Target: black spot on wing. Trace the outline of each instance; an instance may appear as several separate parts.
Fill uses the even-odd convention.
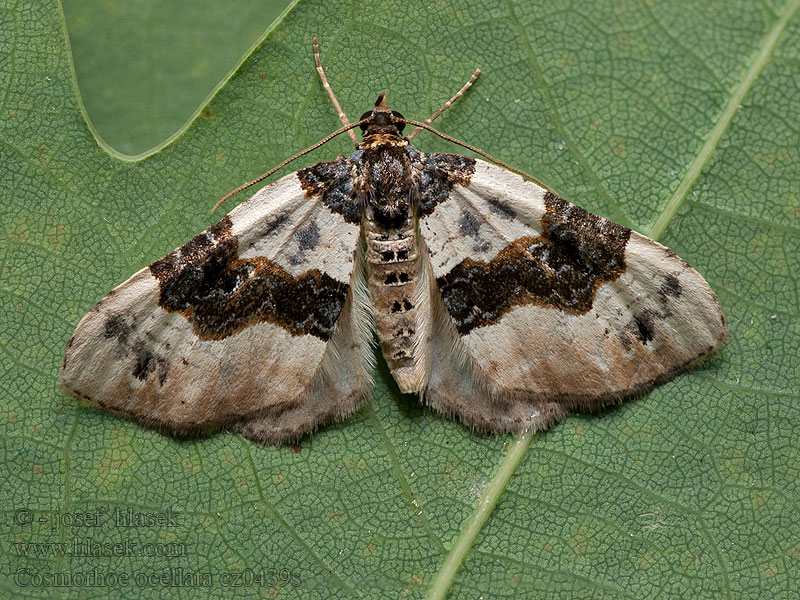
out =
[[[664,296],[669,296],[675,298],[679,298],[681,295],[683,290],[677,277],[671,274],[666,276],[660,288],[661,294]]]
[[[296,265],[306,262],[305,252],[309,250],[314,250],[318,244],[320,239],[319,230],[315,222],[313,221],[305,227],[298,229],[294,235],[298,245],[298,253],[288,258],[289,264]]]
[[[496,199],[492,198],[487,200],[489,205],[489,210],[493,213],[506,220],[512,220],[516,218],[516,213],[509,207],[504,203]]]
[[[143,343],[140,341],[133,345],[134,359],[133,376],[143,382],[155,374],[158,377],[159,383],[162,387],[166,380],[169,370],[169,366],[166,360],[161,356],[144,347]]]
[[[268,224],[264,230],[264,236],[274,236],[284,228],[290,221],[290,214],[288,212],[280,214],[276,217]]]
[[[459,231],[462,236],[472,238],[475,242],[472,247],[473,251],[480,254],[488,252],[491,248],[491,243],[481,238],[480,229],[480,222],[473,212],[463,208],[461,214],[459,221]]]
[[[132,328],[122,316],[118,314],[113,314],[108,316],[105,322],[104,332],[103,336],[107,339],[115,339],[121,344],[125,344]]]
[[[654,339],[654,327],[651,317],[646,313],[642,313],[634,316],[632,324],[632,329],[641,343],[646,344]]]
[[[134,377],[140,380],[145,380],[154,369],[155,365],[155,355],[151,352],[147,350],[143,350],[137,354],[133,372]]]
[[[312,250],[318,245],[320,237],[318,228],[315,222],[312,221],[308,226],[300,229],[295,233],[298,243],[299,248],[301,251]]]
[[[279,265],[264,257],[238,258],[238,242],[230,232],[230,220],[226,216],[221,222],[150,266],[151,273],[159,281],[160,293],[159,304],[164,310],[182,313],[191,323],[198,338],[218,340],[234,334],[253,324],[266,321],[281,327],[293,335],[313,335],[323,340],[330,338],[350,287],[313,268],[294,278]],[[308,245],[314,241],[313,231],[308,231],[300,243]]]
[[[664,315],[646,309],[635,313],[628,323],[620,332],[618,337],[625,351],[629,351],[634,347],[634,342],[638,342],[645,346],[655,339],[657,331],[656,324],[656,320],[664,317]]]
[[[489,262],[467,258],[437,280],[447,309],[461,336],[473,329],[498,322],[505,313],[520,305],[535,304],[575,314],[584,314],[591,309],[597,289],[603,284],[618,278],[625,270],[625,250],[630,234],[630,230],[567,203],[549,192],[545,197],[546,212],[542,218],[542,234],[536,238],[532,236],[519,238],[504,248]]]
[[[464,236],[469,237],[477,241],[480,239],[480,223],[471,211],[463,209],[459,221],[459,227],[460,233]]]

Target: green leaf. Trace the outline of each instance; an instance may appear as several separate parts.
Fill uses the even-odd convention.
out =
[[[297,2],[182,135],[146,159],[126,163],[98,146],[78,102],[60,5],[43,0],[0,7],[0,174],[3,181],[0,224],[0,475],[0,589],[5,597],[90,598],[278,597],[285,598],[559,597],[692,598],[791,597],[800,586],[800,459],[798,263],[800,252],[800,93],[800,1],[694,3],[440,2],[423,7],[391,0],[380,3]],[[657,237],[703,273],[718,294],[729,321],[732,340],[713,361],[620,408],[595,417],[572,416],[550,431],[515,439],[478,437],[398,394],[384,366],[378,369],[373,403],[347,422],[323,429],[297,448],[263,448],[229,433],[198,440],[176,440],[78,404],[55,389],[64,347],[79,319],[110,288],[213,222],[206,209],[225,192],[334,130],[339,124],[313,69],[309,39],[319,34],[326,68],[341,102],[354,119],[386,88],[391,105],[410,117],[425,118],[460,87],[476,66],[484,70],[476,86],[436,122],[440,128],[538,176],[570,201]],[[350,143],[344,136],[301,160],[307,164],[345,151]],[[149,513],[155,521],[126,528],[113,521],[115,511]],[[423,133],[414,141],[423,151],[452,148]],[[114,576],[130,578],[123,586],[88,585]],[[52,574],[89,578],[53,581]]]
[[[163,2],[159,0],[108,0],[101,2],[65,0],[63,6],[74,58],[76,74],[88,115],[99,137],[122,154],[138,155],[157,147],[185,125],[216,90],[217,82],[222,83],[240,58],[260,40],[265,30],[286,8],[287,0],[229,0],[223,3],[209,0]]]

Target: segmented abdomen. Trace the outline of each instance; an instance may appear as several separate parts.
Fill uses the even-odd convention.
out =
[[[386,228],[369,219],[365,219],[364,228],[367,245],[366,259],[368,280],[375,312],[375,325],[382,351],[388,365],[392,371],[413,370],[414,362],[413,351],[419,332],[415,302],[415,290],[420,281],[417,236],[413,215],[396,228]],[[402,391],[409,391],[399,377],[394,373]]]

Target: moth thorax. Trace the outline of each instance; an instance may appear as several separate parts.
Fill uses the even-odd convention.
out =
[[[413,179],[411,163],[405,150],[401,147],[384,146],[365,151],[365,162],[367,167],[366,196],[367,217],[388,228],[400,227],[409,214]]]

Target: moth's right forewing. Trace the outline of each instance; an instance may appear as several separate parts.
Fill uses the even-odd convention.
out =
[[[109,294],[83,318],[66,350],[60,385],[75,397],[165,431],[181,433],[209,432],[224,425],[242,428],[248,420],[267,418],[323,398],[333,406],[345,396],[350,408],[365,398],[370,385],[370,333],[352,289],[360,268],[357,259],[359,228],[328,208],[318,195],[307,194],[295,172],[264,188],[201,235],[136,274]],[[295,439],[336,415],[336,408],[305,413],[306,420],[259,437],[262,441],[279,442]],[[330,372],[342,372],[345,389],[331,385]],[[337,351],[346,345],[350,354]]]
[[[715,351],[727,338],[727,328],[718,301],[705,280],[674,253],[654,241],[568,203],[539,186],[501,168],[478,160],[471,180],[453,187],[447,199],[420,220],[420,230],[429,248],[435,328],[434,361],[425,395],[430,405],[448,415],[456,415],[476,429],[495,432],[547,427],[571,410],[593,411],[646,391]]]

